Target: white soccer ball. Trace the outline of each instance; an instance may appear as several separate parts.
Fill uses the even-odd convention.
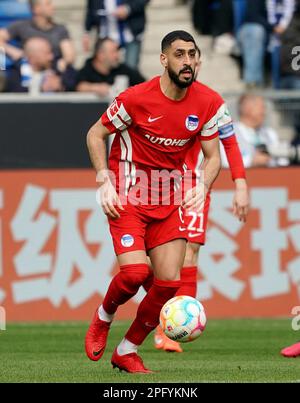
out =
[[[203,305],[197,300],[189,296],[176,296],[168,301],[162,308],[160,314],[160,325],[166,336],[175,341],[182,342],[189,342],[195,340],[202,334],[205,329],[206,323],[206,314]]]

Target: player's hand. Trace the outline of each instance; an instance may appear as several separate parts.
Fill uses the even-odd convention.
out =
[[[182,207],[186,209],[187,211],[191,211],[202,212],[204,208],[205,198],[206,198],[207,190],[204,184],[203,183],[201,184],[196,185],[198,186],[192,188],[187,191],[184,199],[182,203]]]
[[[245,223],[247,219],[247,214],[248,216],[250,202],[249,199],[249,195],[247,185],[245,180],[243,179],[238,179],[236,182],[236,188],[233,200],[233,213],[239,220],[240,221]]]
[[[109,178],[106,178],[100,189],[101,206],[105,214],[113,219],[121,218],[120,217],[120,215],[116,208],[117,206],[120,210],[124,210],[116,191]]]

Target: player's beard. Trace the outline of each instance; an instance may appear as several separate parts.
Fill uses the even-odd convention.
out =
[[[168,73],[170,78],[174,83],[177,86],[181,89],[184,89],[188,87],[194,82],[195,78],[195,73],[192,69],[191,67],[186,67],[179,72],[179,74],[177,74],[174,70],[169,67],[168,68]],[[190,79],[182,81],[181,79],[180,81],[180,75],[187,71],[191,72],[191,76]]]

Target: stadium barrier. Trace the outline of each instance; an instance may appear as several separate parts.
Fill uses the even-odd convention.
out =
[[[92,170],[79,169],[75,170],[20,170],[0,172],[0,304],[5,308],[9,321],[59,320],[89,320],[93,311],[102,298],[112,277],[118,270],[106,219],[96,201],[96,189],[95,176]],[[206,246],[202,248],[199,263],[198,296],[206,308],[208,317],[259,317],[289,316],[293,307],[298,306],[300,298],[300,207],[299,168],[292,167],[283,169],[256,169],[248,171],[252,209],[247,224],[243,226],[231,213],[233,187],[229,172],[223,169],[213,192]],[[144,295],[142,289],[135,298],[119,309],[117,318],[122,319],[132,318],[136,311],[137,303]]]
[[[27,168],[82,168],[91,167],[86,146],[86,134],[91,125],[95,123],[107,108],[109,100],[101,101],[96,96],[72,93],[57,95],[46,95],[34,97],[30,97],[26,94],[9,94],[0,96],[0,168],[4,169]]]

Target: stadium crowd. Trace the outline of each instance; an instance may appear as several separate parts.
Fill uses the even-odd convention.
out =
[[[76,70],[76,54],[75,47],[67,26],[56,23],[56,11],[52,0],[31,0],[19,2],[15,0],[0,1],[0,47],[4,48],[7,56],[5,74],[2,75],[2,92],[28,93],[32,95],[73,91],[96,94],[100,97],[112,98],[128,87],[145,81],[145,77],[139,71],[140,54],[146,23],[146,9],[151,0],[87,0],[84,22],[84,33],[82,39],[82,51],[88,55],[83,66]],[[247,90],[260,89],[270,86],[283,89],[300,89],[300,68],[297,64],[297,42],[300,35],[300,0],[258,0],[254,2],[250,0],[175,0],[191,8],[194,26],[200,34],[211,35],[214,39],[214,51],[234,57],[241,67],[241,75]],[[292,141],[293,151],[279,152],[288,148],[279,141],[279,135],[270,127],[265,127],[266,105],[265,100],[260,96],[250,94],[241,97],[238,107],[239,117],[236,128],[245,166],[282,166],[297,162],[300,158],[299,123],[295,123],[295,137]],[[13,21],[11,7],[12,3],[15,7],[15,21]],[[5,14],[5,3],[9,10],[9,20]]]
[[[258,0],[254,1],[248,0],[194,0],[192,10],[193,21],[195,27],[201,34],[212,35],[214,39],[214,48],[216,52],[226,53],[235,57],[240,61],[242,68],[242,77],[248,89],[265,87],[272,78],[274,88],[289,89],[300,89],[300,68],[292,63],[295,56],[293,49],[299,45],[298,40],[300,33],[300,0]]]

